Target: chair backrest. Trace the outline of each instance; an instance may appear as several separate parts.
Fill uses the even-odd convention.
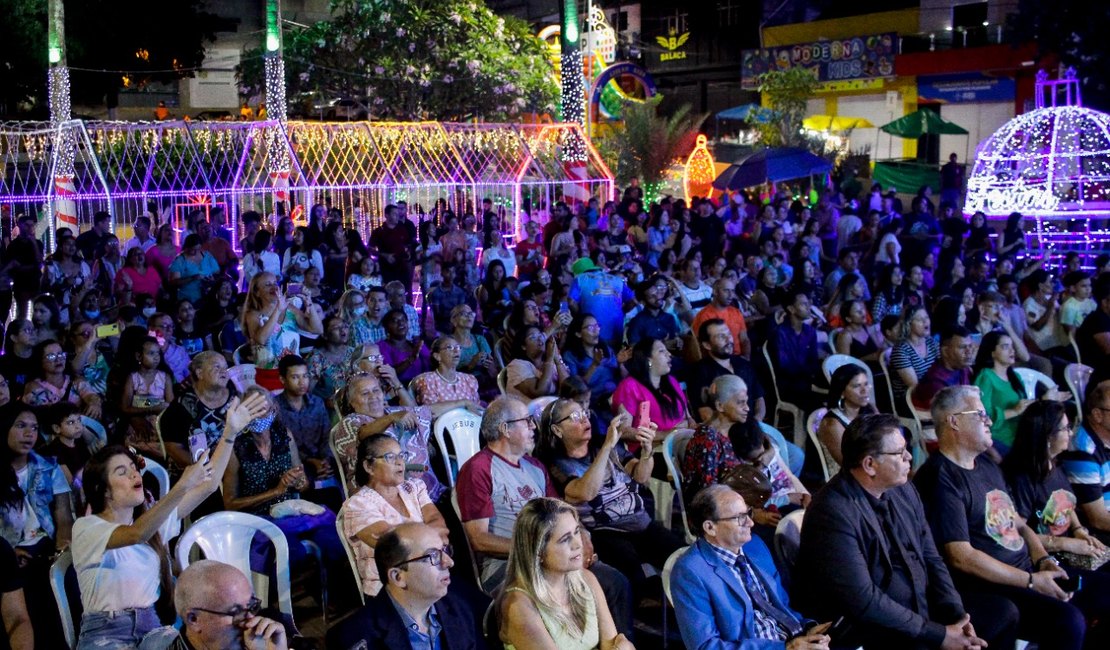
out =
[[[455,408],[439,416],[433,424],[433,431],[436,442],[444,460],[450,485],[454,487],[458,469],[480,449],[480,434],[481,416],[462,408]],[[447,443],[449,439],[454,451],[454,466]]]
[[[470,564],[475,583],[484,592],[481,579],[481,574],[474,549],[470,542],[469,538],[464,531],[463,537],[469,552]],[[451,488],[450,499],[452,509],[461,523],[461,512],[458,500],[457,491]]]
[[[498,338],[494,343],[492,353],[499,369],[504,368],[506,364],[504,360],[505,359],[504,340],[503,338]]]
[[[822,360],[822,370],[825,376],[826,380],[831,380],[832,375],[841,367],[845,365],[852,364],[859,366],[867,372],[869,379],[872,378],[872,373],[869,367],[861,360],[850,355],[838,354],[833,354]]]
[[[818,436],[818,431],[821,421],[829,409],[823,407],[814,411],[808,418],[806,428],[808,436],[811,442],[817,451],[821,464],[823,475],[826,482],[831,478],[831,469],[825,449]]]
[[[1077,329],[1073,329],[1068,333],[1069,343],[1073,350],[1075,357],[1077,363],[1082,364],[1083,362],[1082,358],[1080,354],[1080,350],[1075,337]]]
[[[805,510],[798,509],[781,518],[776,528],[774,536],[774,551],[786,573],[788,578],[794,567],[800,545],[800,536]]]
[[[559,399],[557,396],[542,396],[534,399],[529,402],[528,407],[530,415],[536,418],[538,423],[539,418],[542,413],[543,409],[553,402]]]
[[[155,460],[143,457],[144,467],[141,474],[151,473],[159,483],[160,494],[156,497],[159,499],[164,498],[170,489],[170,475],[166,468]]]
[[[341,489],[343,493],[344,501],[350,497],[347,476],[344,464],[341,460],[340,450],[336,442],[334,434],[343,426],[342,416],[339,421],[329,432],[328,437],[328,442],[332,453],[332,457],[336,460],[335,464],[338,481]]]
[[[1073,363],[1066,366],[1064,372],[1065,380],[1072,395],[1079,407],[1079,415],[1081,417],[1085,399],[1085,393],[1090,377],[1093,372],[1093,368],[1079,363]]]
[[[234,364],[238,365],[244,363],[244,357],[249,358],[250,356],[250,344],[249,343],[240,346],[233,351],[232,358]]]
[[[693,436],[693,431],[677,431],[666,437],[663,443],[663,458],[680,505],[683,528],[688,543],[693,543],[694,537],[689,528],[689,524],[686,515],[685,503],[681,483],[681,467],[686,447]]]
[[[85,415],[80,415],[81,419],[86,429],[93,433],[96,439],[88,445],[91,453],[97,452],[107,444],[107,431],[103,424]]]
[[[238,569],[255,585],[255,595],[265,602],[268,598],[268,582],[255,580],[250,564],[252,540],[259,532],[266,537],[274,547],[274,554],[279,611],[293,620],[288,543],[284,534],[275,524],[260,517],[246,513],[231,511],[221,511],[201,518],[180,536],[176,553],[178,562],[183,571],[190,563],[190,556],[194,545],[199,546],[205,557],[232,565]]]
[[[158,442],[161,455],[161,458],[168,459],[163,436],[161,424],[162,418],[165,414],[164,410],[155,417],[154,426],[155,432]]]
[[[256,368],[255,364],[247,363],[238,363],[228,369],[229,378],[235,386],[237,390],[241,393],[248,387],[256,383]]]
[[[673,605],[673,600],[671,596],[671,589],[670,578],[673,567],[677,560],[690,549],[690,546],[685,546],[673,552],[665,562],[662,571],[661,578],[666,599]]]
[[[1056,382],[1043,373],[1033,369],[1015,367],[1014,370],[1023,385],[1027,399],[1036,399],[1037,385],[1043,385],[1050,389],[1058,388]]]
[[[834,328],[829,332],[828,337],[828,341],[831,354],[834,355],[838,354],[836,346],[836,341],[837,337],[843,330],[843,328]]]
[[[67,647],[71,649],[76,648],[77,638],[72,611],[66,588],[66,575],[72,567],[72,552],[68,548],[61,553],[50,567],[49,576],[51,586],[61,621],[63,634]]]
[[[780,395],[773,363],[769,348],[769,343],[765,342],[761,349],[772,381],[771,381],[776,399],[776,403],[782,403],[781,395]]]
[[[497,385],[501,395],[507,395],[507,381],[508,377],[507,368],[502,367],[499,371],[496,379],[497,381]]]
[[[759,424],[762,432],[770,439],[778,453],[785,463],[789,464],[789,450],[785,438],[780,431],[771,425],[761,421]]]
[[[879,356],[879,361],[887,391],[890,405],[892,409],[896,409],[892,380],[892,376],[889,367],[889,363],[892,349],[888,348]]]
[[[336,517],[336,529],[337,535],[343,547],[353,574],[358,593],[363,604],[365,604],[365,594],[362,588],[362,579],[358,569],[356,558],[350,540],[346,535],[344,527],[344,512],[345,508],[341,507]]]

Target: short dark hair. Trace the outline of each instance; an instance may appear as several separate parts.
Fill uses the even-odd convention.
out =
[[[710,318],[703,322],[698,329],[697,336],[699,343],[709,343],[709,327],[717,325],[727,325],[723,319],[719,318]]]
[[[1091,277],[1090,274],[1080,270],[1068,273],[1063,277],[1062,282],[1065,287],[1072,287]]]
[[[952,339],[957,337],[962,338],[970,338],[972,334],[969,329],[964,326],[956,325],[942,330],[940,342],[942,346]]]
[[[861,466],[864,458],[879,453],[881,449],[882,440],[888,433],[895,432],[904,436],[900,421],[896,416],[889,414],[871,414],[857,416],[846,429],[843,435],[841,443],[841,451],[844,469],[853,469]]]
[[[565,399],[576,399],[581,396],[591,392],[591,389],[582,377],[578,375],[571,375],[565,380],[559,383],[559,397]]]
[[[411,550],[394,528],[380,537],[375,548],[375,561],[379,577],[383,585],[387,585],[389,581],[388,572],[398,564],[405,561]]]
[[[242,213],[240,217],[241,222],[245,224],[256,222],[261,222],[262,219],[261,214],[256,211],[250,210]]]
[[[280,377],[285,378],[290,369],[297,366],[307,366],[307,362],[303,358],[298,355],[285,355],[279,362],[278,368]]]
[[[111,215],[106,211],[97,211],[93,217],[93,224],[99,224],[110,219]]]
[[[724,484],[712,484],[702,489],[695,495],[687,509],[688,524],[692,532],[699,537],[705,537],[704,524],[707,521],[715,521],[719,514],[717,503],[717,496],[732,489]]]
[[[396,440],[387,434],[381,433],[369,436],[359,441],[356,453],[355,478],[357,486],[364,486],[368,484],[369,480],[369,473],[364,467],[365,461],[373,459],[382,444],[389,442],[396,442]]]
[[[152,223],[151,218],[147,216],[140,216],[135,219],[135,224],[143,224],[149,228]]]

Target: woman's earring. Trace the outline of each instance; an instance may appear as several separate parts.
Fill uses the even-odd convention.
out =
[[[652,366],[652,362],[650,361],[648,361],[647,366],[649,368],[653,367]]]

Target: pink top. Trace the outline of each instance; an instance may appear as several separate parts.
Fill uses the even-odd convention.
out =
[[[129,284],[134,294],[146,294],[157,298],[160,292],[162,284],[162,277],[157,269],[148,265],[144,274],[140,274],[133,268],[127,267],[121,268],[115,279],[116,290]]]
[[[156,269],[164,281],[168,276],[169,270],[168,270],[174,259],[178,256],[179,252],[175,245],[174,252],[168,257],[162,255],[157,245],[148,249],[145,254],[147,265]]]
[[[432,505],[425,484],[419,479],[410,479],[399,485],[399,495],[407,513],[400,513],[382,497],[379,493],[368,486],[363,487],[346,501],[343,507],[343,529],[355,556],[363,591],[366,595],[376,596],[382,587],[374,559],[374,549],[358,538],[357,534],[367,527],[380,522],[385,522],[391,527],[408,522],[423,523],[422,509],[426,505]]]
[[[433,371],[420,374],[413,381],[413,387],[414,395],[419,405],[427,405],[450,401],[463,400],[470,400],[476,403],[480,400],[478,382],[475,376],[461,372],[456,372],[456,380],[452,383],[447,382],[438,372]]]
[[[687,398],[678,382],[670,374],[663,379],[671,382],[680,397],[679,409],[675,416],[669,417],[664,414],[660,406],[648,388],[632,377],[627,377],[618,384],[611,401],[614,414],[618,412],[618,408],[621,404],[633,417],[632,426],[636,427],[640,426],[639,417],[639,404],[643,401],[647,401],[650,406],[649,410],[651,421],[657,425],[660,431],[671,431],[685,420],[688,408]]]

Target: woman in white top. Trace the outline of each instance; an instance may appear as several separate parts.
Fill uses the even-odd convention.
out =
[[[159,611],[172,612],[172,586],[166,541],[178,532],[180,519],[189,515],[196,506],[215,491],[231,456],[236,435],[255,418],[265,414],[268,407],[266,400],[257,395],[240,402],[236,397],[229,406],[223,433],[210,462],[206,450],[197,461],[186,468],[177,484],[149,509],[140,471],[143,459],[121,445],[106,447],[91,458],[84,471],[84,490],[92,515],[81,517],[73,526],[72,553],[84,610],[78,644],[79,650],[108,647],[135,647],[160,627]]]
[[[492,246],[483,250],[481,258],[481,264],[484,274],[490,263],[494,260],[500,260],[504,265],[506,277],[512,277],[516,275],[516,257],[514,252],[509,250],[505,245],[503,236],[498,232],[493,232],[490,237]]]
[[[282,263],[277,254],[270,249],[272,241],[272,234],[266,230],[260,230],[255,236],[253,242],[253,251],[244,254],[242,265],[243,269],[241,283],[243,289],[249,288],[251,279],[259,272],[268,272],[274,274],[279,280],[282,276]]]
[[[431,500],[424,482],[420,478],[405,479],[406,465],[412,459],[411,452],[402,450],[401,445],[392,436],[383,433],[369,436],[359,442],[355,473],[357,484],[361,486],[345,503],[343,509],[344,534],[354,553],[363,592],[370,596],[376,596],[383,586],[376,567],[374,550],[380,538],[401,523],[412,522],[424,523],[439,531],[443,538],[444,543],[448,543],[448,532],[444,519]]]

